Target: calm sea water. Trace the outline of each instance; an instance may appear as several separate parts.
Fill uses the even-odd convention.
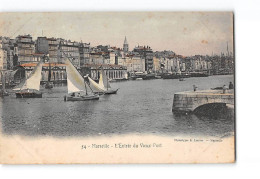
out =
[[[230,117],[199,117],[195,115],[183,115],[177,116],[172,113],[172,106],[174,93],[182,91],[187,91],[192,90],[193,83],[200,89],[206,89],[227,85],[233,80],[233,76],[228,76],[215,76],[196,78],[189,78],[184,81],[174,79],[162,80],[164,79],[116,82],[111,84],[113,88],[120,88],[116,95],[101,95],[99,100],[92,101],[64,102],[63,97],[67,92],[67,86],[57,86],[50,90],[42,89],[43,93],[43,98],[26,99],[17,99],[14,94],[4,98],[0,98],[0,103],[2,130],[6,135],[16,134],[34,136],[41,136],[45,135],[52,136],[94,136],[126,134],[132,133],[143,134],[183,135],[224,136],[234,131],[234,116]]]

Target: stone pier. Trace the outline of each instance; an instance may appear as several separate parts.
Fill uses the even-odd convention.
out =
[[[203,105],[212,104],[227,104],[233,106],[234,106],[234,90],[227,90],[225,94],[224,95],[223,90],[202,90],[198,91],[190,91],[175,93],[174,95],[172,111],[175,112],[192,112],[197,108]]]

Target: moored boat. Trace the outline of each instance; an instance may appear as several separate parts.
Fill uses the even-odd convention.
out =
[[[43,59],[40,60],[40,61],[33,70],[30,74],[28,78],[26,78],[17,86],[12,90],[19,91],[15,93],[17,98],[42,98],[42,94],[40,91],[40,84],[42,68]]]
[[[191,77],[208,77],[209,75],[207,73],[203,72],[192,72],[190,73]]]
[[[68,58],[65,59],[66,67],[67,77],[68,95],[64,96],[64,101],[82,101],[93,100],[97,100],[99,99],[99,95],[98,94],[94,94],[92,90],[89,85],[85,82],[83,77],[81,75],[73,65]]]
[[[116,94],[118,90],[119,89],[113,89],[110,84],[109,80],[104,71],[102,67],[101,66],[101,71],[99,81],[98,83],[96,82],[88,76],[88,79],[90,87],[92,88],[94,93],[99,94]]]
[[[143,80],[145,80],[156,79],[155,74],[149,73],[151,74],[147,74],[143,76]]]
[[[165,79],[177,79],[181,76],[180,75],[171,73],[166,73],[168,74],[162,74],[162,78]]]

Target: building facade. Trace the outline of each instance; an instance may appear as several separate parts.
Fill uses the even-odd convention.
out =
[[[85,64],[90,64],[90,53],[91,49],[90,47],[90,43],[80,43],[79,49],[80,57],[80,66],[83,66]]]
[[[49,46],[48,41],[46,37],[38,37],[36,41],[36,53],[42,53],[47,55],[49,52]]]
[[[67,80],[66,71],[66,66],[65,64],[51,63],[51,81],[56,82],[64,82]],[[22,74],[22,76],[29,77],[30,74],[35,67],[36,67],[37,63],[23,63],[25,64],[21,64],[19,67],[24,69],[25,70],[20,70],[26,74]],[[48,81],[49,67],[49,63],[44,63],[42,69],[42,76],[41,81]]]
[[[106,73],[107,77],[112,80],[113,79],[118,80],[127,79],[127,71],[126,67],[120,65],[108,64],[86,64],[81,68],[81,72],[83,76],[86,76],[87,74],[94,80],[98,80],[100,75],[101,68],[103,68],[105,73]]]
[[[33,61],[33,55],[35,52],[35,44],[30,35],[21,35],[17,37],[16,36],[16,41],[17,47],[18,65],[21,64],[28,63],[32,61]]]
[[[65,62],[65,58],[69,58],[72,63],[75,67],[79,69],[80,67],[80,58],[79,43],[77,42],[73,42],[69,40],[59,39],[58,58],[58,63],[63,63]]]
[[[58,60],[58,46],[59,44],[57,39],[55,38],[47,38],[48,44],[48,50],[49,58],[51,62],[52,63],[56,63],[60,62]]]
[[[133,51],[133,54],[136,55],[145,60],[145,71],[148,72],[148,73],[153,71],[153,53],[152,49],[148,46],[137,46],[139,47],[135,47]]]

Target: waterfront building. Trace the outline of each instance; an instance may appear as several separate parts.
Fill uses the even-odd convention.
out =
[[[133,72],[145,72],[145,59],[144,59],[137,55],[129,55],[124,58],[122,58],[122,62],[121,64],[126,67],[127,71],[128,72],[132,73]]]
[[[84,77],[85,76],[88,74],[93,80],[97,80],[99,79],[101,67],[103,68],[105,73],[106,73],[107,77],[112,80],[113,79],[118,80],[127,79],[127,68],[121,65],[109,64],[85,64],[85,65],[81,67],[81,73]]]
[[[35,44],[33,40],[32,39],[31,35],[18,35],[20,36],[16,37],[17,50],[19,51],[17,53],[18,57],[17,62],[18,66],[20,64],[28,63],[32,61],[33,61],[33,55],[35,52]]]
[[[65,82],[67,77],[66,76],[66,66],[65,64],[51,63],[51,81],[57,82]],[[21,74],[21,76],[23,76],[28,77],[37,64],[38,63],[24,63],[19,66],[19,71],[20,71],[25,74]],[[41,81],[48,81],[49,67],[49,63],[44,63],[42,69],[42,76]],[[18,75],[17,78],[19,77]],[[19,72],[18,73],[19,75]]]
[[[134,54],[139,54],[139,56],[145,60],[145,71],[147,72],[151,72],[153,69],[153,53],[152,49],[148,46],[138,46],[134,48],[133,53]]]
[[[159,58],[155,56],[154,55],[153,60],[154,66],[153,64],[154,68],[153,71],[158,73],[161,72],[161,58]]]

